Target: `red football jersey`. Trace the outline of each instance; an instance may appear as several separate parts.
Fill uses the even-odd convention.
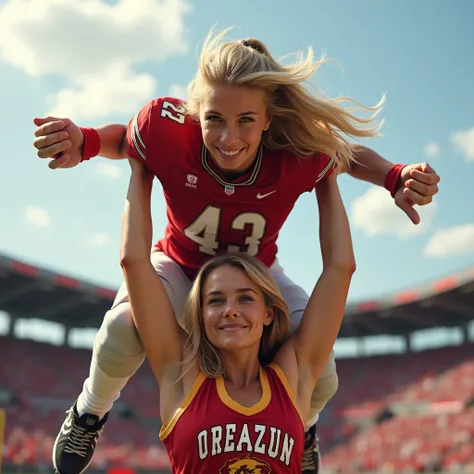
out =
[[[143,161],[147,167],[161,182],[167,205],[168,222],[164,237],[154,246],[177,262],[192,279],[208,259],[217,254],[244,251],[258,258],[269,267],[274,263],[277,252],[277,237],[296,201],[302,193],[311,191],[315,185],[334,169],[334,160],[325,155],[317,154],[309,158],[300,158],[284,150],[269,150],[261,147],[254,163],[245,175],[230,181],[221,173],[212,160],[203,142],[200,125],[184,114],[184,109],[179,100],[172,98],[160,98],[152,101],[139,112],[130,122],[127,133],[129,156]]]
[[[260,401],[252,407],[245,407],[234,401],[228,396],[222,376],[216,379],[208,378],[201,374],[197,379],[182,406],[176,413],[169,424],[161,429],[160,436],[167,450],[174,474],[208,474],[212,473],[221,474],[253,473],[258,474],[290,473],[301,474],[301,465],[304,446],[304,425],[297,409],[285,376],[278,366],[272,364],[264,369],[260,369],[260,379],[262,387],[262,396]]]

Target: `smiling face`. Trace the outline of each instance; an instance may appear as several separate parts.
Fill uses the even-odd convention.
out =
[[[261,139],[263,131],[268,129],[270,121],[267,115],[266,93],[260,89],[241,86],[223,85],[207,86],[200,109],[200,119],[204,143],[216,164],[225,173],[236,173],[243,172],[250,167],[256,156]]]
[[[207,278],[202,288],[202,313],[205,331],[208,339],[215,347],[221,350],[232,350],[248,348],[254,348],[258,352],[263,332],[264,326],[270,324],[273,319],[273,312],[266,305],[262,290],[248,277],[244,271],[229,265],[224,265],[212,271]]]

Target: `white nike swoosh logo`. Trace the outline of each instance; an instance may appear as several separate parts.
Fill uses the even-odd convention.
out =
[[[64,424],[61,429],[61,431],[64,435],[68,435],[69,433],[72,429],[72,420],[69,418],[65,420]]]
[[[257,195],[257,199],[261,199],[266,197],[276,192],[276,190],[273,190],[273,191],[263,194],[258,193]]]

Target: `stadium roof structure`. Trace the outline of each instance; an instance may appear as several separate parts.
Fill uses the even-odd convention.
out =
[[[415,331],[433,327],[466,327],[468,323],[474,319],[474,266],[464,271],[427,285],[415,288],[378,299],[348,305],[339,338],[350,337],[358,338],[371,335],[407,335]],[[106,311],[110,308],[117,290],[102,287],[23,262],[0,254],[0,310],[7,312],[14,318],[38,318],[60,323],[69,328],[99,327]]]

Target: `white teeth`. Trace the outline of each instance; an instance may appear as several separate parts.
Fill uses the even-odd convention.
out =
[[[233,156],[239,153],[240,151],[241,150],[229,151],[225,151],[221,149],[219,149],[221,153],[227,156]]]

